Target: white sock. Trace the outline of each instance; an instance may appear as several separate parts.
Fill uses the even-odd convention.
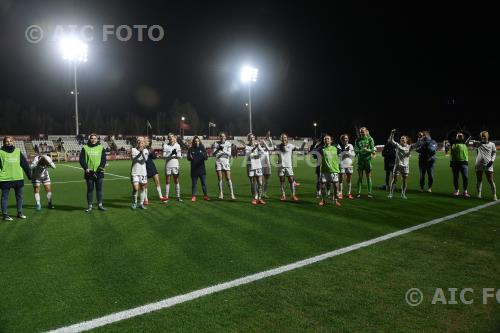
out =
[[[338,189],[340,195],[341,193],[342,195],[343,187],[343,181],[340,181],[338,186],[339,190]]]
[[[352,185],[351,187],[351,182],[347,182],[347,194],[350,195],[351,193],[351,189]]]
[[[228,185],[230,192],[231,196],[234,196],[233,187],[232,180],[228,180]]]
[[[161,199],[163,197],[161,189],[161,186],[157,186],[156,188],[159,196]]]
[[[166,197],[169,197],[170,185],[171,184],[167,184],[166,183],[165,188]]]
[[[218,180],[218,188],[219,194],[222,194],[223,190],[223,183],[222,179],[220,180]]]
[[[52,201],[52,192],[47,192],[46,196],[47,196],[48,203],[50,204]]]
[[[482,190],[482,182],[478,182],[477,185],[477,190],[478,194],[481,194]]]
[[[282,196],[286,196],[285,189],[285,184],[284,182],[280,182],[280,187],[282,195]]]
[[[35,196],[35,200],[37,205],[40,205],[40,195],[39,193],[35,193],[34,196]]]
[[[141,192],[140,190],[140,205],[143,205],[145,200],[146,192],[145,194],[146,190],[144,188]],[[136,198],[137,200],[137,195]]]
[[[263,184],[258,182],[257,183],[257,191],[258,199],[260,200],[262,197],[263,191],[262,193],[263,189]]]
[[[496,196],[496,185],[493,181],[490,185],[491,185],[492,194],[495,196]]]
[[[148,201],[148,189],[146,188],[142,191],[144,191],[144,200],[147,201]]]
[[[181,197],[180,196],[180,183],[176,183],[178,184],[175,184],[176,194],[177,198]]]
[[[135,190],[133,190],[132,197],[133,197],[132,199],[132,203],[138,204],[137,203],[137,191]]]

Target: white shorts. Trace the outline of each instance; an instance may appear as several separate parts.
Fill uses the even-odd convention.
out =
[[[166,170],[166,175],[178,175],[179,173],[179,168],[177,167],[167,167]]]
[[[494,171],[493,165],[489,167],[483,164],[478,164],[475,166],[475,170],[478,172],[480,172],[493,173]]]
[[[393,170],[393,174],[396,175],[400,175],[407,176],[409,173],[409,166],[405,166],[395,165]]]
[[[248,170],[248,177],[261,176],[263,175],[263,170],[261,169],[255,169],[253,170]]]
[[[339,181],[339,174],[337,173],[321,173],[320,175],[320,179],[322,183],[335,183]]]
[[[343,174],[353,174],[353,168],[352,166],[350,167],[340,168],[340,173]]]
[[[278,170],[278,175],[281,177],[288,176],[286,177],[293,176],[294,176],[293,168],[291,167],[279,167]]]
[[[217,172],[218,171],[230,171],[230,165],[229,161],[220,160],[216,160],[215,167]]]
[[[271,168],[269,167],[263,167],[262,170],[263,175],[271,175]]]
[[[131,183],[134,184],[140,183],[141,184],[147,184],[147,177],[145,174],[144,176],[140,175],[132,175],[131,178]]]
[[[32,179],[32,184],[35,186],[40,186],[41,184],[46,185],[50,185],[51,183],[51,181],[50,176],[46,176],[48,177],[38,178]]]

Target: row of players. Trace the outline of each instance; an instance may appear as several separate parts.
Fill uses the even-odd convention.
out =
[[[313,143],[310,150],[318,160],[317,172],[318,196],[322,207],[333,189],[332,199],[335,205],[340,206],[339,200],[343,198],[343,179],[347,186],[347,197],[352,200],[351,183],[355,157],[357,158],[358,178],[358,197],[361,197],[362,181],[365,174],[368,186],[368,197],[372,197],[371,160],[375,153],[374,142],[367,129],[362,127],[354,145],[350,144],[348,134],[343,134],[338,145],[333,145],[331,136],[325,135],[320,142]],[[281,143],[277,146],[270,140],[257,141],[253,134],[249,134],[245,149],[247,172],[249,178],[253,204],[265,204],[266,193],[271,170],[269,152],[273,150],[278,154],[278,175],[280,180],[281,200],[287,200],[285,190],[285,178],[290,186],[291,200],[298,201],[295,189],[297,184],[294,178],[292,158],[293,150],[303,150],[306,142],[299,148],[289,142],[286,134],[281,135]],[[56,168],[48,156],[37,156],[31,165],[13,145],[13,137],[5,137],[0,152],[0,187],[2,191],[2,211],[4,220],[11,220],[7,213],[8,194],[11,187],[15,190],[19,218],[25,218],[22,209],[23,170],[32,181],[35,193],[36,209],[41,210],[40,195],[40,186],[44,185],[47,195],[48,207],[53,209],[51,188],[48,168]],[[163,196],[159,176],[153,161],[157,157],[147,149],[147,138],[138,137],[137,146],[132,149],[131,181],[133,190],[132,208],[136,209],[138,198],[140,208],[144,209],[148,203],[147,190],[147,178],[153,178],[160,200],[169,201],[171,177],[174,182],[177,200],[181,201],[179,178],[179,160],[182,156],[181,148],[174,134],[168,134],[168,143],[164,143],[163,154],[166,160],[165,168],[166,180],[165,196]],[[92,211],[93,193],[95,188],[98,202],[98,209],[104,211],[102,189],[106,156],[95,134],[90,134],[88,143],[82,149],[80,156],[80,164],[84,170],[84,175],[87,185],[87,212]],[[391,168],[392,178],[388,187],[388,198],[392,198],[396,183],[401,175],[403,183],[401,193],[402,198],[406,198],[410,151],[414,149],[421,152],[428,139],[425,135],[420,137],[415,144],[410,144],[410,137],[402,135],[398,144],[394,139],[395,131],[393,129],[386,146],[395,148],[395,157],[394,164]],[[476,143],[478,154],[476,160],[476,172],[478,180],[478,196],[481,196],[483,172],[485,173],[492,189],[494,200],[497,200],[494,179],[493,165],[496,155],[496,146],[490,141],[488,132],[484,131],[480,133],[481,141]],[[219,199],[223,199],[223,179],[226,179],[231,199],[235,200],[231,176],[232,144],[226,140],[225,133],[220,133],[219,140],[212,145],[218,179]],[[191,163],[192,191],[192,201],[196,201],[196,181],[200,178],[205,200],[209,200],[205,182],[206,174],[205,165],[208,155],[199,138],[195,136],[186,157]],[[458,195],[458,174],[462,175],[464,183],[464,195],[469,196],[467,189],[468,142],[470,138],[466,140],[463,133],[457,133],[455,142],[451,148],[451,166],[453,171],[455,191],[453,195]]]

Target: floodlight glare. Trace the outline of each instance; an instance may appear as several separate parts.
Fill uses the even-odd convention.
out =
[[[71,61],[87,62],[88,46],[81,41],[75,38],[71,38],[63,38],[60,42],[59,46],[62,54],[63,59]]]
[[[240,78],[243,83],[252,82],[256,82],[258,73],[258,69],[250,66],[245,66],[241,69]]]

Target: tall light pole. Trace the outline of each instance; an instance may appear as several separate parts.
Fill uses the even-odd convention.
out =
[[[250,66],[244,66],[241,70],[240,74],[240,78],[242,82],[247,84],[248,86],[248,100],[249,122],[249,128],[250,132],[248,133],[252,133],[252,117],[251,115],[252,109],[251,88],[252,82],[256,82],[258,74],[258,69]]]
[[[88,48],[87,44],[75,38],[65,38],[60,41],[60,49],[64,60],[69,60],[73,67],[74,79],[75,112],[75,117],[76,135],[79,136],[79,129],[78,106],[78,98],[77,73],[77,66],[83,62],[87,62]]]
[[[182,115],[181,120],[180,133],[182,140],[184,136],[184,125],[185,117],[183,116]]]
[[[317,127],[317,123],[315,123],[317,122],[313,123],[314,129],[314,139],[316,139],[317,131],[316,133]]]

